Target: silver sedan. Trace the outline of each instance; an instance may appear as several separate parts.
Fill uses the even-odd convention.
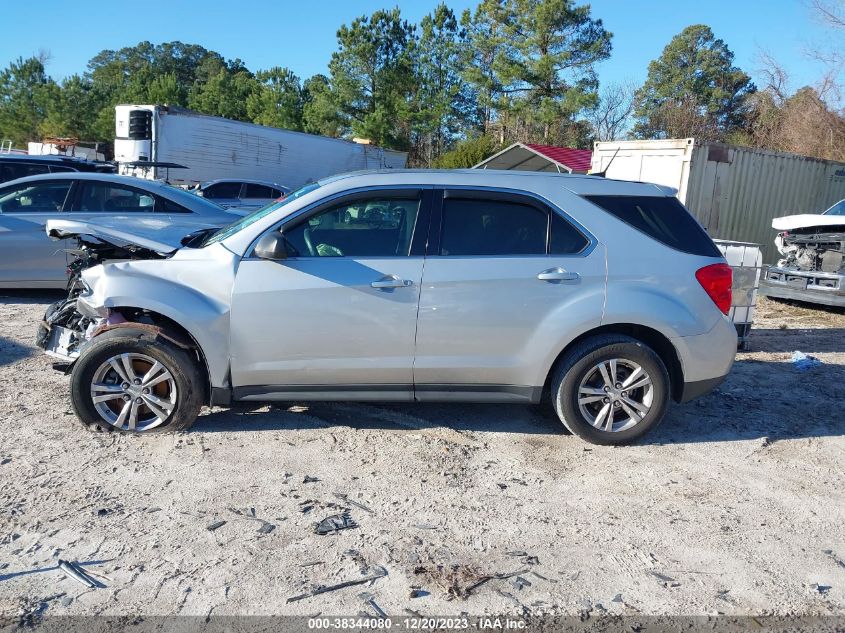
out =
[[[74,246],[49,239],[45,232],[46,222],[51,219],[70,219],[86,221],[107,219],[131,231],[142,226],[164,228],[177,225],[185,229],[185,233],[204,228],[224,226],[237,219],[238,215],[200,197],[161,182],[107,174],[87,173],[54,173],[17,179],[0,185],[0,288],[63,288],[67,282],[66,268],[68,263],[65,249]]]

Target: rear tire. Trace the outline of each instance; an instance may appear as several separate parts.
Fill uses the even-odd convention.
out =
[[[670,381],[665,365],[657,354],[645,344],[631,337],[619,335],[600,335],[585,340],[569,351],[556,368],[551,383],[553,403],[558,416],[566,428],[588,442],[603,445],[623,445],[632,443],[654,428],[662,421],[668,408],[670,395]]]
[[[79,357],[74,366],[71,381],[71,397],[73,408],[82,425],[94,432],[158,433],[184,431],[193,424],[202,406],[204,397],[204,384],[196,360],[179,347],[144,330],[127,327],[109,331],[95,338]]]

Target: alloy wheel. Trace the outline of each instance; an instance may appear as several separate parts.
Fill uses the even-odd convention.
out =
[[[585,420],[594,427],[604,432],[618,432],[627,430],[641,422],[651,410],[654,398],[654,387],[650,376],[638,363],[621,357],[602,361],[591,368],[580,382],[577,395],[579,409]]]
[[[122,353],[109,358],[98,367],[92,379],[90,393],[95,409],[102,419],[110,425],[121,430],[142,432],[154,428],[164,423],[175,409],[177,400],[177,391],[174,377],[162,363],[146,355],[137,353]]]

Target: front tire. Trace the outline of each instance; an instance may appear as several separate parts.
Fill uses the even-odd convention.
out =
[[[669,405],[670,387],[668,372],[660,357],[644,343],[628,336],[616,335],[602,335],[587,339],[568,352],[555,371],[552,381],[552,401],[559,417],[566,428],[588,442],[603,445],[623,445],[632,443],[657,426],[664,417]]]
[[[194,423],[202,405],[204,392],[202,378],[195,359],[178,347],[144,330],[127,327],[109,331],[95,338],[80,356],[74,366],[71,382],[71,398],[74,410],[81,423],[91,431],[104,432],[115,431],[133,433],[173,432],[184,431]]]

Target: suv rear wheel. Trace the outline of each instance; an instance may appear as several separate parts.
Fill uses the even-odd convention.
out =
[[[122,328],[99,335],[82,354],[74,367],[71,383],[71,397],[74,410],[83,424],[92,431],[116,431],[142,433],[157,432],[173,432],[185,430],[195,421],[202,404],[203,382],[195,360],[182,349],[143,330],[130,328]]]
[[[590,338],[580,343],[563,358],[554,374],[551,387],[552,402],[559,417],[567,429],[588,442],[607,445],[623,445],[635,441],[661,422],[668,408],[670,394],[668,373],[664,364],[656,353],[643,343],[630,337],[618,335],[603,335]]]

